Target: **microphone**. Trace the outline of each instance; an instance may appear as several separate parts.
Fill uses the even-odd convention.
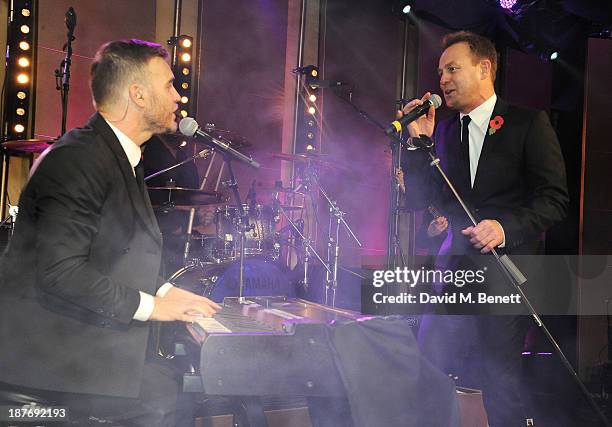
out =
[[[224,153],[230,154],[235,158],[255,168],[259,168],[260,164],[249,157],[239,152],[230,146],[228,143],[221,141],[208,133],[199,126],[196,120],[190,117],[184,117],[179,123],[179,131],[184,135],[188,137],[194,137],[198,136],[207,140],[212,147],[220,150]]]
[[[73,32],[77,24],[77,16],[75,11],[73,7],[69,7],[68,11],[65,14],[65,19],[66,27],[67,27],[69,31]]]
[[[410,123],[428,112],[428,111],[432,106],[436,109],[441,106],[442,102],[441,98],[438,94],[433,94],[430,98],[421,105],[415,108],[400,118],[394,121],[385,129],[385,133],[388,135],[401,132],[402,128],[406,125]]]
[[[341,86],[345,86],[348,84],[346,83],[341,81],[329,80],[316,80],[318,81],[314,81],[307,83],[307,85],[314,89],[317,88],[332,88]]]

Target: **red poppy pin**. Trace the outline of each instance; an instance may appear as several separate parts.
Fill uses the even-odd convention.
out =
[[[492,119],[490,120],[488,133],[490,134],[488,135],[492,135],[502,127],[504,123],[504,120],[502,116],[497,115]]]

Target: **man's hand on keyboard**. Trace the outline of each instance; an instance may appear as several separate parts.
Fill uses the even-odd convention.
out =
[[[176,287],[173,287],[162,297],[155,296],[155,304],[153,312],[150,318],[151,320],[166,321],[179,321],[190,322],[199,317],[212,317],[215,313],[221,309],[221,306],[206,298]]]

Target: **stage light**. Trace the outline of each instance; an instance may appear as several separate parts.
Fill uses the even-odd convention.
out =
[[[191,88],[192,80],[197,77],[192,75],[198,70],[194,70],[192,63],[196,58],[193,53],[193,37],[186,35],[181,35],[174,39],[175,49],[173,53],[172,68],[176,78],[174,85],[180,96],[181,104],[180,116],[187,117],[195,113],[192,109],[192,105],[194,98]]]
[[[9,5],[9,19],[7,31],[6,72],[7,79],[4,86],[2,125],[5,132],[3,136],[6,141],[33,137],[33,131],[35,108],[33,101],[36,90],[36,83],[37,33],[37,1],[27,0],[10,0]]]
[[[316,102],[317,98],[316,95],[312,94],[309,96],[309,100],[312,102]]]
[[[313,115],[317,112],[316,111],[315,107],[312,107],[312,106],[308,108],[308,113],[312,115]]]
[[[409,5],[405,5],[402,9],[402,13],[407,14],[409,14],[411,11],[411,5],[407,4]]]
[[[315,125],[315,122],[311,119],[312,120],[308,120],[307,125],[311,127]]]
[[[307,134],[307,138],[309,139],[313,139],[314,138],[314,134],[312,132],[308,132]]]
[[[29,80],[30,80],[28,75],[24,73],[22,73],[17,76],[17,82],[21,84],[25,84],[29,82]]]
[[[549,57],[551,61],[553,61],[557,59],[558,59],[559,55],[557,51],[555,51],[551,53]]]
[[[308,144],[306,147],[306,151],[314,151],[315,149],[315,148],[312,144]]]
[[[186,140],[182,140],[180,144],[180,146],[181,148],[187,146],[187,142]]]
[[[318,75],[318,69],[316,68],[312,68],[314,69],[311,69],[310,73],[311,77],[312,77],[316,78]]]
[[[507,10],[509,10],[513,8],[517,2],[517,0],[499,0],[499,3],[501,7]]]

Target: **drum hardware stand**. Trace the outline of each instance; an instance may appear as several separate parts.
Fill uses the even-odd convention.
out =
[[[327,263],[331,266],[331,258],[333,254],[333,274],[330,275],[329,268],[326,278],[325,304],[328,304],[328,297],[330,286],[332,290],[332,307],[335,307],[335,302],[337,287],[337,277],[340,251],[339,236],[340,226],[343,224],[347,232],[355,241],[359,247],[363,246],[344,218],[345,212],[341,211],[336,201],[332,201],[314,175],[313,178],[317,184],[319,190],[326,200],[329,206],[330,217],[328,237],[328,242]],[[332,215],[336,218],[335,233],[335,237],[332,237]],[[332,250],[333,243],[333,252]]]
[[[181,166],[189,162],[198,158],[206,158],[215,150],[207,148],[202,150],[194,155],[174,165],[154,173],[144,178],[145,182],[155,177]],[[195,214],[195,208],[191,208],[189,212],[189,216],[186,234],[187,234],[183,255],[183,265],[187,266],[189,258],[193,225]],[[170,210],[175,207],[172,203],[168,205]]]
[[[332,295],[331,302],[332,307],[335,307],[335,302],[338,282],[337,278],[339,263],[340,246],[339,239],[340,228],[343,224],[347,232],[355,241],[359,247],[363,246],[344,218],[345,214],[339,207],[336,201],[333,201],[322,186],[313,167],[309,165],[305,170],[306,180],[306,188],[310,187],[310,182],[314,183],[329,205],[329,210],[330,216],[329,221],[327,251],[326,273],[325,296],[324,304],[329,305],[329,299],[330,287]],[[336,217],[335,236],[333,236],[333,217]]]
[[[288,214],[280,204],[276,198],[274,203],[278,203],[277,207],[279,211],[282,215],[287,221],[301,239],[306,249],[305,262],[304,260],[305,277],[304,279],[305,289],[308,285],[307,276],[306,278],[309,262],[309,250],[314,255],[327,271],[327,274],[332,274],[332,271],[329,266],[322,258],[317,252],[315,248],[311,245],[310,239],[306,238],[295,222],[291,220]]]

